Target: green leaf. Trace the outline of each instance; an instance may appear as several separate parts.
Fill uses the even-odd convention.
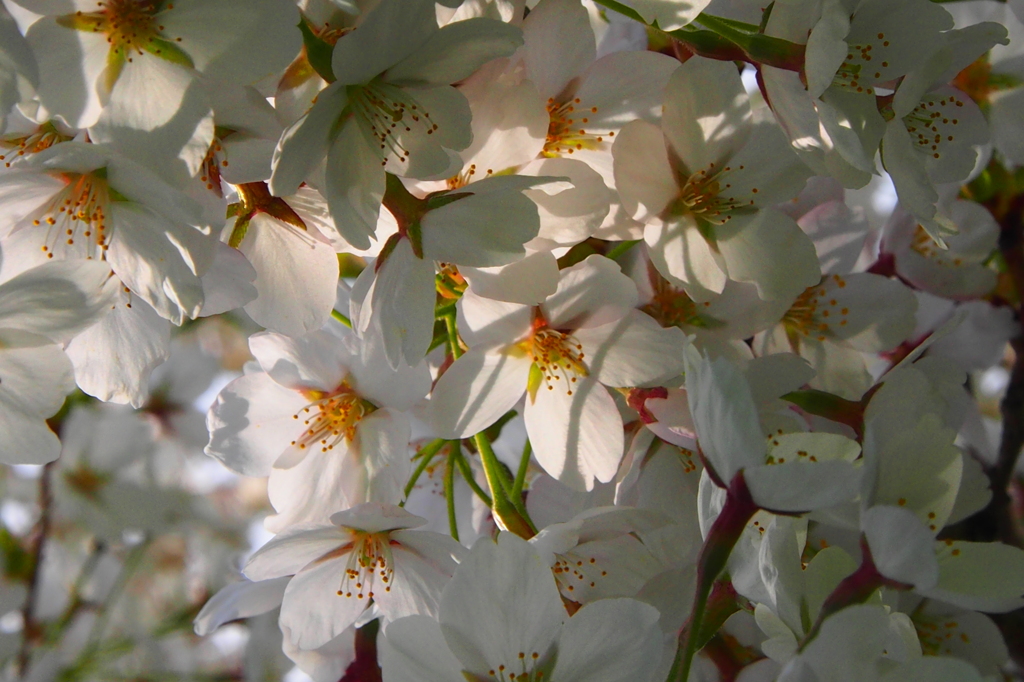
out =
[[[144,47],[145,51],[167,61],[190,69],[194,68],[194,64],[190,56],[173,43],[162,38],[154,37],[148,41]]]
[[[329,83],[333,83],[336,79],[333,73],[332,61],[333,51],[333,46],[316,36],[303,18],[298,26],[302,34],[307,60],[320,77]]]

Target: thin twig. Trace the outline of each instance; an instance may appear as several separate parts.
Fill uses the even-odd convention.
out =
[[[53,500],[51,486],[51,475],[55,462],[48,462],[42,469],[39,487],[39,500],[40,516],[32,531],[30,540],[31,572],[26,600],[22,608],[23,630],[23,638],[16,661],[18,675],[22,676],[27,671],[33,645],[43,636],[42,628],[35,620],[34,613],[41,584],[43,552],[51,528]]]

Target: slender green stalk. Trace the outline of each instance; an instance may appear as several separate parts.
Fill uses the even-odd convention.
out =
[[[444,482],[444,486],[448,517],[450,536],[457,541],[460,540],[459,535],[454,496],[454,474],[456,466],[455,461],[457,451],[453,447],[449,453],[446,465]]]
[[[536,528],[529,520],[522,505],[521,498],[518,506],[508,498],[513,483],[507,479],[507,475],[494,453],[486,434],[482,432],[473,437],[480,454],[485,474],[491,493],[493,503],[491,507],[496,519],[510,531],[525,538],[529,538],[536,534]]]
[[[626,253],[642,240],[628,240],[620,242],[615,246],[608,250],[605,254],[608,259],[614,260]]]
[[[474,492],[487,507],[491,508],[493,504],[492,498],[477,484],[472,471],[466,459],[461,452],[461,447],[456,448],[453,446],[456,456],[456,463],[463,478],[472,491]]]
[[[420,476],[440,449],[448,442],[443,439],[435,439],[420,449],[418,456],[420,461],[406,485],[404,491],[404,498],[408,498]],[[404,506],[406,500],[403,500],[399,506]]]
[[[331,316],[337,321],[348,328],[352,329],[352,323],[350,319],[346,316],[340,312],[332,309]]]
[[[528,438],[524,446],[516,476],[512,488],[510,495],[513,499],[517,499],[521,498],[532,452],[532,447]]]
[[[448,334],[448,338],[450,349],[454,359],[458,359],[462,356],[463,352],[461,347],[459,341],[456,323],[456,314],[454,309],[444,315],[445,324]]]

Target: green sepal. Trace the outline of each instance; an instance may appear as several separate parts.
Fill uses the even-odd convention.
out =
[[[502,430],[507,423],[517,416],[517,411],[513,410],[510,410],[500,417],[496,422],[482,432],[492,443],[500,437]]]
[[[186,53],[174,43],[158,37],[152,37],[145,45],[143,49],[147,52],[164,60],[190,69],[194,69],[194,63],[189,55]]]
[[[316,36],[303,18],[298,25],[303,37],[303,42],[306,52],[306,57],[311,67],[316,71],[319,76],[329,83],[333,83],[336,79],[333,73],[332,61],[333,51],[333,46]]]
[[[528,377],[527,392],[530,397],[531,403],[535,401],[537,391],[544,381],[544,373],[536,363],[531,364],[531,365]]]
[[[246,216],[239,216],[236,220],[231,233],[228,244],[231,247],[237,249],[245,238],[250,221],[250,217]]]

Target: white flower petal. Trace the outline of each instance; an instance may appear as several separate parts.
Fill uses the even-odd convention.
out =
[[[661,661],[663,647],[658,612],[654,607],[632,599],[606,599],[586,605],[568,620],[559,636],[559,655],[551,677],[562,682],[644,682],[653,679]]]
[[[606,483],[615,476],[624,452],[624,439],[622,420],[614,401],[603,386],[590,376],[571,384],[571,391],[565,387],[566,380],[543,382],[536,390],[536,399],[527,398],[525,413],[526,428],[537,460],[550,475],[576,490],[592,490],[595,480]]]
[[[428,409],[432,427],[443,437],[454,438],[470,437],[488,427],[516,404],[525,391],[532,361],[524,355],[471,349],[461,357],[444,373],[435,386]]]

